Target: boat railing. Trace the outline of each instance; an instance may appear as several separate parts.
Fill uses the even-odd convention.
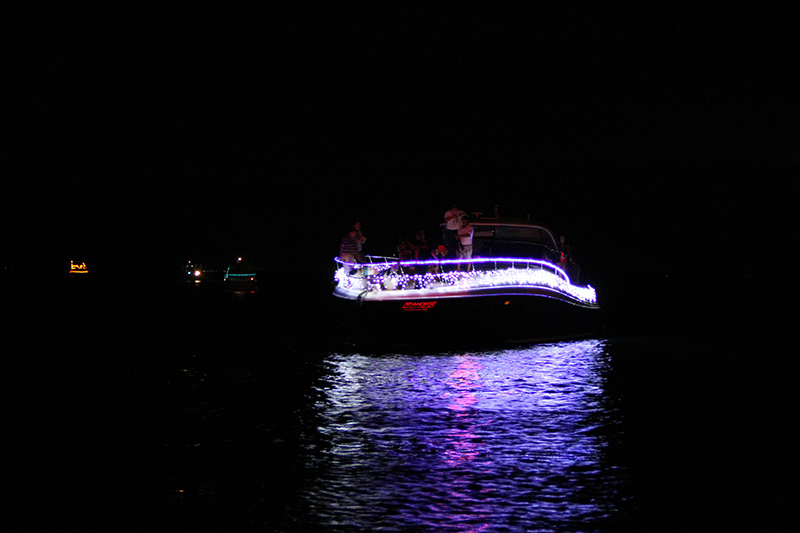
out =
[[[536,259],[487,257],[467,259],[419,260],[401,260],[395,257],[367,256],[363,262],[347,261],[337,257],[336,281],[341,289],[362,293],[401,290],[420,290],[431,289],[495,287],[499,285],[529,285],[546,286],[569,293],[582,300],[592,301],[596,298],[592,287],[579,287],[572,284],[567,273],[558,266],[548,261]]]
[[[484,271],[509,269],[529,269],[534,268],[547,270],[560,277],[566,282],[570,281],[566,272],[556,265],[545,260],[522,258],[482,257],[467,259],[455,259],[401,260],[395,257],[379,256],[366,256],[364,262],[346,261],[338,257],[334,259],[339,265],[346,266],[352,270],[383,271],[389,270],[400,274],[417,273],[421,270],[438,272],[457,271]]]

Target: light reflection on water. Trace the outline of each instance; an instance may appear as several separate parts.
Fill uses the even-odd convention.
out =
[[[604,452],[617,437],[617,410],[603,388],[608,362],[603,341],[591,340],[488,352],[423,355],[334,354],[325,359],[330,371],[318,388],[322,399],[315,405],[319,440],[307,450],[305,484],[301,492],[308,521],[333,529],[337,527],[474,531],[505,529],[597,529],[616,521],[624,495],[624,473]]]

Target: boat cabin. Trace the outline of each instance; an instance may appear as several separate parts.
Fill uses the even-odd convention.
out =
[[[553,234],[547,227],[522,220],[486,219],[479,219],[470,223],[474,229],[473,242],[473,257],[501,257],[538,259],[558,263],[559,258],[558,245]]]

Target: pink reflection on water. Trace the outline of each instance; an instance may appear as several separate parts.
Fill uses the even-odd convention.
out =
[[[453,472],[469,471],[469,466],[483,455],[485,460],[485,443],[478,433],[480,423],[477,421],[479,394],[483,384],[480,373],[484,366],[479,359],[471,355],[465,355],[457,357],[457,365],[448,376],[444,383],[448,390],[442,395],[448,402],[445,408],[447,416],[451,417],[450,428],[445,434],[443,461],[447,467],[457,469]],[[494,492],[492,490],[474,485],[472,475],[452,480],[449,493],[453,503],[461,502],[462,507],[471,509],[471,516],[462,516],[454,510],[460,506],[451,507],[448,512],[453,520],[460,522],[480,522],[471,524],[466,531],[473,532],[486,531],[489,526],[488,522],[481,522],[489,517],[489,511],[477,502],[487,495],[476,498],[476,493]],[[490,467],[489,463],[482,467]]]
[[[450,401],[446,408],[454,418],[454,423],[446,435],[450,438],[445,450],[445,462],[450,466],[456,466],[461,463],[474,461],[480,454],[480,440],[475,433],[475,406],[478,401],[476,391],[480,386],[481,382],[479,372],[482,367],[481,363],[472,356],[460,356],[458,364],[449,376],[445,383],[449,389],[443,396]]]

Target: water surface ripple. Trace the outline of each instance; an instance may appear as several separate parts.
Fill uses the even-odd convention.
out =
[[[320,399],[315,405],[318,433],[305,458],[306,482],[300,489],[306,520],[331,530],[337,527],[394,530],[413,528],[460,531],[523,529],[591,530],[604,528],[615,521],[619,504],[625,500],[623,471],[605,454],[609,444],[617,438],[615,405],[604,391],[604,375],[609,365],[603,341],[589,340],[499,351],[471,353],[369,355],[361,354],[332,354],[323,361],[329,369],[318,385]]]

